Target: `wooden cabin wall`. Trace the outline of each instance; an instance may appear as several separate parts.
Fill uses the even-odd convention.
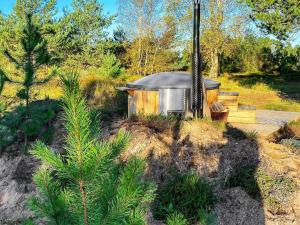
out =
[[[137,114],[149,115],[154,114],[159,114],[159,91],[134,90],[129,90],[131,91],[128,91],[129,96],[128,99],[128,115]],[[206,90],[205,95],[206,99],[206,103],[208,107],[207,110],[209,113],[209,105],[210,107],[213,103],[218,101],[218,97],[219,89],[214,89],[210,90]]]
[[[218,101],[218,99],[219,89],[212,89],[210,90],[206,90],[205,92],[206,96],[206,100],[207,104],[209,107],[214,103]]]
[[[133,114],[139,114],[148,115],[155,114],[159,114],[159,92],[157,91],[134,90],[129,92],[129,102],[128,106],[129,116]]]

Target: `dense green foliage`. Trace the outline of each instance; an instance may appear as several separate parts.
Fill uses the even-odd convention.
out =
[[[33,149],[32,154],[41,159],[46,168],[37,172],[35,180],[42,197],[34,197],[30,202],[31,207],[39,218],[46,218],[50,224],[86,224],[145,224],[145,211],[149,203],[153,198],[153,193],[154,189],[153,185],[142,180],[145,164],[144,162],[136,158],[132,158],[125,164],[119,161],[118,156],[126,146],[128,142],[129,134],[121,130],[112,142],[98,141],[96,138],[98,133],[92,123],[91,116],[87,107],[85,99],[81,97],[79,86],[76,76],[72,74],[67,78],[63,78],[64,86],[64,105],[67,135],[65,148],[66,153],[62,156],[56,154],[42,142],[38,142]]]
[[[168,216],[170,216],[169,220],[178,220],[182,221],[181,216],[176,216],[171,214],[181,213],[188,221],[190,225],[197,221],[202,220],[204,215],[201,211],[204,210],[205,214],[209,213],[213,206],[215,201],[215,198],[213,193],[212,188],[207,182],[207,181],[200,177],[192,173],[184,175],[176,174],[170,179],[166,185],[158,189],[158,193],[156,198],[153,204],[153,214],[155,218],[160,219],[166,220]]]
[[[18,43],[22,35],[22,28],[25,22],[24,14],[30,12],[34,23],[39,28],[43,38],[47,43],[49,53],[52,57],[50,63],[56,63],[63,69],[75,68],[79,70],[106,76],[115,77],[123,72],[122,68],[131,73],[145,75],[161,71],[172,70],[189,70],[191,58],[192,12],[192,3],[187,0],[157,1],[143,1],[137,2],[132,0],[120,1],[119,6],[118,17],[103,13],[103,5],[95,0],[73,0],[69,8],[65,9],[63,13],[58,16],[57,0],[18,0],[11,14],[0,16],[0,49],[10,49],[14,56],[18,56],[22,50]],[[202,2],[202,33],[201,40],[204,70],[208,74],[231,72],[255,73],[260,72],[266,73],[275,72],[287,73],[299,71],[299,47],[291,45],[292,33],[297,31],[299,24],[299,7],[297,0],[289,1],[266,1],[262,0],[228,1],[223,0],[219,1],[208,0]],[[284,40],[284,44],[266,36],[262,38],[247,19],[248,11],[255,23],[269,34],[273,34],[280,40]],[[7,61],[0,55],[0,67],[3,71],[12,73],[16,72],[11,68],[7,67]],[[122,25],[109,34],[108,29],[115,21]],[[251,7],[245,8],[244,1]]]
[[[54,101],[40,101],[29,104],[27,110],[24,106],[20,106],[13,110],[14,111],[4,113],[0,118],[0,150],[2,150],[6,147],[14,143],[22,143],[26,135],[29,141],[33,141],[39,139],[43,141],[48,144],[50,144],[52,140],[54,129],[52,125],[53,120],[56,118],[57,113],[60,109],[59,104]]]
[[[289,36],[292,33],[299,30],[300,22],[300,6],[298,0],[287,0],[289,1],[281,0],[246,0],[246,2],[252,10],[251,18],[258,22],[258,26],[268,33],[272,34],[280,40],[286,40]]]
[[[103,58],[102,64],[100,68],[100,75],[107,77],[115,78],[121,74],[122,72],[121,64],[120,60],[118,60],[114,54],[106,54]]]
[[[21,99],[26,101],[26,106],[28,106],[30,98],[30,90],[33,85],[39,85],[45,83],[51,79],[56,73],[55,69],[45,78],[41,80],[37,80],[37,74],[38,70],[43,66],[48,64],[50,60],[50,56],[47,49],[47,42],[43,39],[41,35],[38,27],[33,23],[31,14],[25,14],[26,20],[19,42],[22,48],[22,50],[19,57],[13,56],[10,50],[6,49],[2,52],[10,62],[14,64],[16,68],[20,71],[23,78],[21,81],[6,74],[2,71],[0,71],[0,94],[3,89],[5,82],[20,84],[22,85],[22,89],[16,95]]]

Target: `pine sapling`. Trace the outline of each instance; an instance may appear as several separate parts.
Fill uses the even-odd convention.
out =
[[[12,83],[20,85],[23,87],[17,94],[20,99],[24,100],[27,108],[30,100],[30,91],[32,86],[37,85],[41,85],[49,81],[52,77],[56,75],[56,69],[54,69],[43,79],[37,80],[37,72],[40,68],[49,64],[51,58],[48,52],[47,46],[47,42],[43,39],[39,29],[33,22],[31,14],[25,14],[25,23],[20,40],[20,44],[22,48],[22,53],[20,57],[14,57],[8,49],[4,50],[3,53],[8,60],[15,65],[17,69],[23,73],[23,80],[16,79],[9,76],[2,70],[0,68],[0,95],[3,90],[5,83]]]
[[[119,155],[125,148],[129,140],[129,134],[121,130],[115,139],[109,142],[105,141],[99,141],[96,139],[98,130],[91,123],[91,117],[85,99],[81,97],[78,81],[76,75],[72,74],[62,79],[64,86],[64,105],[67,135],[66,136],[65,155],[60,155],[53,153],[51,149],[41,142],[36,143],[32,151],[33,155],[42,160],[43,164],[47,166],[46,173],[52,178],[42,180],[36,183],[41,195],[31,205],[35,212],[44,212],[36,215],[47,219],[56,225],[68,224],[64,221],[73,221],[69,224],[87,225],[112,224],[118,225],[127,224],[146,224],[145,219],[145,212],[153,198],[154,188],[152,184],[142,180],[142,178],[145,167],[145,162],[139,159],[135,158],[130,159],[127,163],[122,163],[119,159]],[[49,186],[49,182],[54,182],[55,192],[50,189],[51,194],[47,194],[44,190]],[[61,215],[57,210],[69,214],[67,215]],[[35,177],[40,177],[39,172]],[[53,201],[56,204],[48,204]],[[47,207],[54,207],[52,210]]]

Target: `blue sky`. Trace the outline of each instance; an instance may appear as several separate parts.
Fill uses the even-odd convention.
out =
[[[117,0],[102,0],[98,1],[101,2],[104,6],[105,13],[106,12],[111,13],[115,13],[116,11],[117,4]],[[6,14],[10,13],[11,9],[12,10],[14,3],[15,5],[15,0],[0,0],[0,11],[1,11]],[[70,5],[70,4],[72,0],[57,0],[58,8],[61,9],[66,6]]]
[[[117,0],[99,0],[99,2],[101,2],[103,4],[105,13],[115,14],[117,10]],[[0,11],[1,11],[5,14],[9,14],[11,11],[15,2],[15,0],[0,0]],[[72,0],[57,0],[58,4],[58,8],[61,10],[65,7],[66,7],[70,4]],[[300,45],[300,31],[295,37],[294,41],[293,42],[294,45]],[[110,30],[114,30],[112,29],[117,25],[115,24],[111,26]]]
[[[104,12],[107,13],[112,14],[110,15],[116,14],[117,8],[117,0],[99,0],[99,2],[103,4],[104,8]],[[16,0],[0,0],[0,11],[6,15],[10,13],[14,5]],[[59,13],[61,13],[63,8],[66,7],[67,7],[71,4],[72,0],[57,0],[57,6],[59,10]],[[113,23],[109,29],[109,31],[111,34],[113,30],[116,26],[115,22],[114,25]]]

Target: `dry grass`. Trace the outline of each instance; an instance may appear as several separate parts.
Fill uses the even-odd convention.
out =
[[[222,83],[221,90],[224,91],[232,91],[239,92],[240,94],[239,102],[243,104],[252,105],[257,107],[258,109],[280,110],[285,111],[293,111],[300,112],[300,91],[299,89],[300,85],[300,81],[295,81],[291,82],[285,81],[281,79],[277,76],[266,75],[267,78],[262,77],[265,75],[257,76],[246,75],[242,76],[225,76],[218,79]]]
[[[84,94],[88,97],[89,103],[93,106],[97,106],[101,107],[105,105],[109,107],[113,106],[114,102],[113,101],[117,94],[116,87],[121,86],[131,81],[138,79],[139,77],[135,76],[123,75],[116,79],[105,78],[100,76],[85,74],[81,74],[80,79],[80,84]],[[56,100],[61,98],[63,93],[59,78],[57,77],[49,82],[43,85],[39,86],[34,86],[31,91],[31,101],[47,99],[52,99]],[[12,84],[7,84],[4,88],[1,100],[8,104],[12,107],[19,104],[20,102],[18,98],[16,98],[16,94],[21,88],[21,86]],[[112,105],[106,105],[111,103]]]
[[[296,79],[296,81],[286,81],[277,76],[267,75],[249,75],[239,76],[233,75],[235,76],[224,76],[218,79],[222,83],[221,90],[224,91],[236,91],[240,93],[240,97],[239,102],[243,104],[251,105],[255,106],[259,109],[264,109],[300,112],[300,93],[299,89],[300,85],[300,81]],[[123,85],[127,82],[137,80],[141,76],[123,75],[116,79],[111,79],[89,74],[86,72],[81,74],[80,82],[83,90],[86,90],[85,94],[91,94],[89,92],[93,91],[93,100],[92,105],[104,104],[106,98],[115,94],[115,87]],[[32,100],[43,99],[47,98],[54,99],[59,99],[62,95],[62,90],[57,77],[50,82],[42,86],[34,87],[32,91]],[[13,85],[6,85],[3,95],[9,98],[9,102],[13,98],[20,87]],[[16,99],[13,99],[14,103],[18,103]]]

